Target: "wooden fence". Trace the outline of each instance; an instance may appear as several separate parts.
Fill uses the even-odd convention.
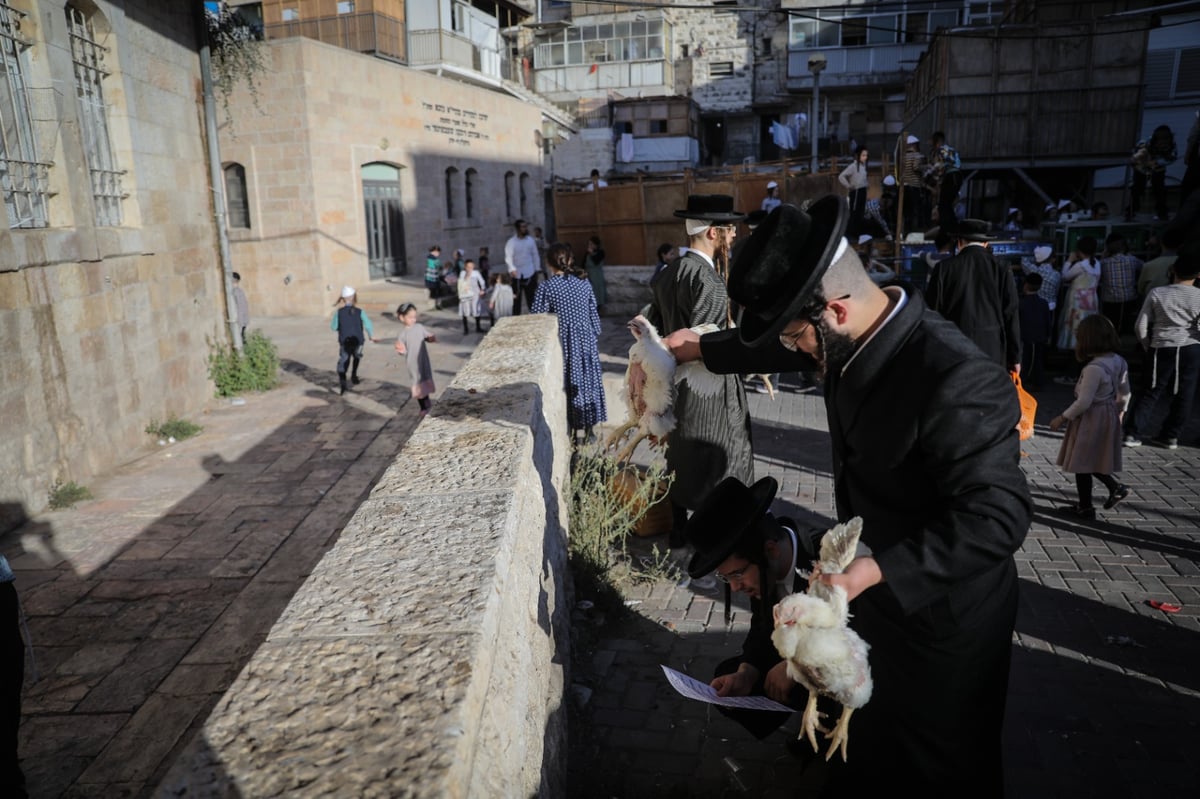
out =
[[[759,208],[766,193],[767,183],[773,180],[779,184],[779,197],[785,202],[796,204],[831,193],[846,194],[837,180],[837,171],[810,174],[795,161],[708,170],[686,170],[683,175],[664,178],[649,175],[592,191],[580,191],[577,187],[555,189],[553,199],[557,241],[570,243],[578,258],[582,258],[589,236],[599,235],[606,253],[606,263],[617,265],[654,264],[657,248],[664,243],[680,245],[687,243],[683,220],[673,215],[675,210],[685,208],[688,194],[724,194],[733,196],[735,209],[746,213]],[[872,168],[872,195],[877,197],[881,174]]]

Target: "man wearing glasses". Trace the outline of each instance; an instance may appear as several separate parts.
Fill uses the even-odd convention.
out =
[[[686,543],[683,533],[688,511],[698,508],[708,494],[724,477],[733,476],[748,484],[753,481],[753,458],[747,402],[741,382],[734,374],[717,377],[714,386],[699,389],[685,381],[678,386],[674,408],[677,424],[667,439],[666,465],[675,475],[669,493],[674,519],[670,545],[675,548]],[[736,223],[745,216],[733,210],[733,198],[726,195],[690,195],[685,209],[675,211],[675,216],[684,220],[688,241],[688,252],[665,268],[652,285],[653,299],[642,313],[662,334],[706,324],[725,329],[729,322],[729,301],[725,282]]]
[[[868,644],[875,694],[855,715],[854,758],[831,772],[832,784],[850,796],[867,796],[900,785],[919,793],[970,792],[972,796],[1003,796],[1001,737],[1017,601],[1017,574],[1013,556],[1027,534],[1032,504],[1019,462],[1018,403],[1009,375],[953,325],[929,309],[913,288],[875,286],[843,238],[848,211],[844,199],[828,195],[806,211],[783,205],[758,228],[730,272],[730,295],[744,308],[739,328],[698,337],[683,330],[665,341],[680,361],[701,357],[710,371],[761,372],[817,368],[823,376],[838,521],[861,515],[867,555],[857,557],[842,575],[821,575],[822,582],[844,587],[851,601],[851,625]]]
[[[807,691],[792,695],[798,686],[787,674],[786,665],[770,640],[774,624],[772,608],[783,597],[806,589],[807,582],[797,574],[797,566],[808,569],[814,556],[807,541],[798,538],[796,522],[774,516],[768,511],[778,487],[775,479],[767,476],[749,487],[732,476],[720,482],[688,522],[686,535],[696,549],[687,570],[694,580],[710,573],[725,585],[726,619],[733,590],[750,597],[752,621],[740,653],[717,665],[711,685],[720,696],[765,695],[779,702],[806,701]],[[743,726],[760,740],[784,723],[789,714],[717,707],[720,711]]]

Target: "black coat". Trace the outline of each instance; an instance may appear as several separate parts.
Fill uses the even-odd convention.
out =
[[[902,784],[918,792],[1000,796],[1002,789],[1000,738],[1015,617],[1017,576],[1013,556],[1024,540],[1030,521],[1031,501],[1020,465],[1016,425],[1020,414],[1015,388],[1003,369],[981,353],[955,326],[928,310],[920,296],[911,292],[904,306],[857,355],[843,374],[827,378],[825,398],[831,434],[838,519],[864,517],[863,540],[879,564],[885,582],[867,590],[851,604],[852,625],[868,643],[875,689],[871,702],[855,714],[851,725],[851,766],[841,775],[858,791]],[[808,360],[773,346],[761,352],[743,350],[728,333],[715,333],[700,342],[705,363],[712,371],[787,371],[803,367]]]
[[[926,295],[927,306],[956,324],[982,351],[1006,369],[1019,363],[1021,335],[1019,328],[1018,296],[1012,271],[993,256],[986,247],[969,245],[954,256],[940,261],[930,277]]]

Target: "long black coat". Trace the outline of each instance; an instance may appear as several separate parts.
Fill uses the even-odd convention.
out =
[[[953,325],[927,309],[919,295],[910,292],[905,305],[858,353],[843,375],[830,375],[824,391],[833,448],[833,466],[838,518],[864,517],[863,539],[880,566],[885,582],[865,591],[851,605],[852,625],[869,644],[875,688],[872,700],[852,718],[849,766],[839,776],[860,796],[870,789],[901,785],[922,794],[1002,795],[1001,734],[1017,596],[1017,578],[1013,555],[1025,539],[1032,505],[1019,461],[1017,396],[1004,370],[986,357]],[[724,331],[701,339],[704,363],[714,371],[790,371],[812,362],[774,346],[760,352],[746,350]]]
[[[678,385],[674,408],[677,424],[667,439],[666,464],[676,476],[669,492],[674,503],[690,509],[698,508],[708,493],[726,476],[734,476],[747,485],[753,483],[753,457],[748,407],[743,387],[737,376],[725,376],[718,394],[706,397],[692,391],[686,381]],[[689,252],[666,267],[652,284],[653,300],[644,314],[663,336],[680,329],[711,323],[723,328],[727,327],[728,299],[725,284],[712,265],[695,253]]]
[[[926,293],[927,305],[955,324],[986,354],[1002,366],[1008,368],[1020,363],[1019,300],[1012,271],[999,261],[983,246],[967,245],[957,255],[940,261],[931,275]]]

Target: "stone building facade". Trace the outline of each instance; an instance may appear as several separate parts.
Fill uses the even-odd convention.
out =
[[[6,350],[0,373],[0,527],[44,507],[54,482],[80,481],[123,459],[147,441],[144,430],[151,421],[195,413],[212,396],[206,368],[207,337],[226,335],[223,284],[218,261],[200,109],[197,16],[191,4],[140,0],[5,0],[0,5],[0,36],[6,85],[20,89],[0,98],[3,142],[0,151],[8,226],[0,231],[0,333]]]
[[[503,247],[518,217],[540,226],[544,217],[541,112],[511,96],[299,36],[265,43],[268,67],[258,82],[257,101],[245,89],[234,94],[231,105],[233,124],[222,130],[220,142],[229,198],[245,197],[245,217],[232,213],[230,235],[233,260],[256,314],[328,314],[340,288],[405,274],[421,278],[429,245],[440,244],[444,261],[459,247],[472,257],[488,246],[491,264],[503,263]]]

